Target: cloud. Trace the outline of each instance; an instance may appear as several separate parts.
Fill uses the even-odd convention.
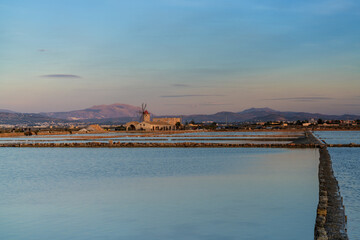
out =
[[[194,97],[211,97],[215,96],[216,97],[225,96],[225,95],[209,94],[189,94],[187,95],[167,95],[161,96],[159,97],[166,98],[179,98]]]
[[[202,106],[228,106],[233,105],[235,104],[227,103],[199,103],[195,104],[185,103],[168,103],[170,104],[166,104],[164,105],[177,106],[197,106],[195,107]]]
[[[315,4],[311,6],[311,10],[312,9],[314,13],[321,14],[333,14],[346,11],[352,8],[354,5],[353,1],[347,0],[326,0],[324,1],[323,1],[319,4]]]
[[[38,52],[47,52],[49,50],[43,49],[38,49]]]
[[[332,100],[335,98],[323,97],[296,97],[292,98],[278,98],[264,99],[262,100],[277,101],[290,101],[307,102],[317,101],[328,100]]]
[[[360,107],[360,104],[352,103],[348,103],[344,104],[339,104],[343,106],[356,107]]]
[[[305,4],[299,0],[299,4],[285,5],[276,5],[272,4],[254,5],[253,9],[262,11],[281,12],[287,12],[298,13],[302,14],[307,13],[318,15],[329,15],[341,13],[354,9],[355,4],[356,2],[352,0],[322,0],[320,1],[313,1]]]
[[[186,106],[195,105],[193,104],[178,103],[166,103],[163,105],[176,106]]]
[[[48,75],[43,75],[40,77],[49,78],[81,78],[81,76],[69,74],[50,74]]]
[[[208,85],[202,85],[204,84],[198,85],[184,84],[178,83],[180,84],[171,84],[170,86],[177,88],[207,88],[210,86]]]
[[[229,105],[227,106],[233,105],[235,104],[227,103],[203,103],[198,105],[205,106],[226,106]]]
[[[191,85],[187,84],[171,84],[171,86],[176,87],[183,87],[188,88],[186,87],[191,87]]]
[[[196,0],[166,0],[166,3],[172,5],[176,6],[189,7],[198,7],[207,6],[208,3],[206,1]]]

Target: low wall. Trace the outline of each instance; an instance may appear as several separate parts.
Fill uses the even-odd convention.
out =
[[[0,144],[0,147],[33,147],[37,148],[56,147],[63,147],[70,148],[68,147],[81,148],[87,147],[90,148],[102,148],[100,147],[109,148],[123,148],[121,147],[130,148],[134,148],[139,147],[143,148],[150,147],[157,147],[161,148],[172,147],[181,147],[198,148],[202,147],[207,148],[262,148],[316,148],[320,146],[316,144],[296,144],[292,143],[286,144],[242,144],[220,143],[194,143],[190,142],[176,143],[150,143],[122,142],[116,142],[110,141],[108,142],[95,142],[73,143],[10,143]]]
[[[332,168],[332,162],[326,146],[323,146],[319,149],[320,153],[320,159],[318,176],[319,178],[319,201],[317,209],[317,213],[314,236],[315,236],[315,240],[348,240],[346,225],[347,219],[345,213],[345,208],[343,204],[343,200],[341,196],[339,187]]]
[[[357,144],[352,143],[348,144],[327,144],[328,147],[360,147],[360,144]]]

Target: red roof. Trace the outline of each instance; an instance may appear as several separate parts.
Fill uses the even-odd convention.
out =
[[[146,110],[145,109],[144,114],[148,114],[150,113]]]

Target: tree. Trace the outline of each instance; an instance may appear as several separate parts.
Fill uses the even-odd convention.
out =
[[[215,122],[211,123],[212,124],[208,127],[211,129],[216,129],[217,128],[217,124],[218,123]]]
[[[32,132],[31,131],[27,131],[23,133],[25,134],[23,135],[28,136],[32,136]]]

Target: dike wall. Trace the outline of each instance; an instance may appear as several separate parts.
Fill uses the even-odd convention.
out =
[[[319,181],[319,201],[317,209],[317,214],[314,232],[314,240],[348,240],[347,229],[347,218],[345,214],[345,207],[343,204],[343,198],[341,197],[340,190],[338,183],[334,175],[334,172],[332,166],[332,162],[326,146],[322,145],[319,150],[320,154],[320,159],[318,175]]]
[[[0,147],[21,147],[44,148],[107,148],[157,148],[172,148],[176,147],[183,148],[316,148],[320,145],[311,143],[307,144],[297,144],[293,143],[285,144],[278,144],[274,143],[270,144],[242,144],[220,143],[195,143],[191,142],[175,143],[146,143],[124,142],[116,142],[111,141],[107,142],[95,142],[73,143],[10,143],[0,144]]]

